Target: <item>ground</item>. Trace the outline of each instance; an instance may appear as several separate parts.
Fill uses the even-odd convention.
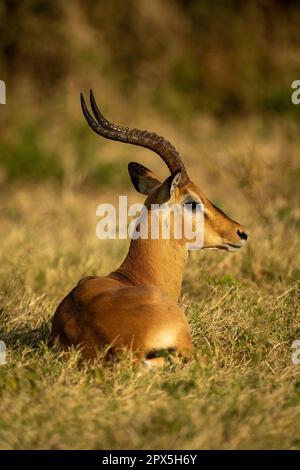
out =
[[[4,449],[239,449],[295,449],[300,447],[300,366],[292,363],[292,342],[300,337],[299,256],[299,164],[297,160],[298,134],[294,125],[286,121],[270,126],[260,122],[238,124],[238,129],[208,122],[196,124],[192,140],[183,134],[174,138],[185,155],[194,179],[209,197],[250,231],[249,244],[236,254],[211,251],[192,252],[187,263],[180,302],[184,306],[191,326],[194,348],[194,359],[190,364],[179,366],[171,363],[165,370],[149,371],[125,354],[115,363],[105,365],[100,357],[91,365],[81,363],[79,351],[74,350],[61,354],[47,346],[52,315],[59,301],[83,275],[104,274],[117,267],[126,253],[128,241],[99,241],[95,234],[97,205],[111,196],[109,188],[78,188],[69,184],[14,182],[1,188],[0,213],[1,221],[0,244],[1,248],[0,277],[1,326],[0,339],[5,341],[8,351],[7,364],[0,366],[0,447]],[[137,157],[135,149],[134,159],[155,166],[158,160],[142,149]],[[128,187],[124,192],[137,202],[142,200]],[[119,164],[117,171],[126,173],[126,161],[122,170]]]

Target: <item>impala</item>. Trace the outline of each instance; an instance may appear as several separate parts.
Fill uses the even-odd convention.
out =
[[[99,349],[104,348],[113,353],[123,348],[129,348],[137,357],[142,358],[150,365],[156,365],[164,361],[163,357],[157,357],[160,351],[176,351],[179,355],[190,356],[192,349],[192,345],[188,322],[184,311],[178,304],[184,267],[187,256],[187,250],[184,238],[176,239],[171,235],[170,239],[132,239],[127,256],[119,268],[105,276],[89,276],[81,279],[60,303],[54,315],[52,326],[51,339],[52,344],[56,343],[64,349],[72,345],[80,345],[85,358],[93,358]],[[81,101],[83,113],[89,125],[96,133],[105,138],[148,148],[160,156],[168,167],[171,175],[161,183],[150,170],[138,163],[131,162],[128,167],[130,177],[136,190],[146,196],[145,205],[151,214],[151,204],[189,204],[192,212],[200,203],[204,208],[204,233],[203,248],[223,249],[231,252],[239,250],[245,243],[247,238],[244,228],[211,203],[189,177],[183,162],[178,153],[170,142],[154,133],[114,125],[105,119],[97,106],[94,96],[91,90],[90,100],[95,119],[91,115],[82,96]]]

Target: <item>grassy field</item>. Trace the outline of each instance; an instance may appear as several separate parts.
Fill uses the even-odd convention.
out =
[[[194,360],[186,366],[170,366],[162,371],[148,371],[126,354],[115,363],[104,365],[101,356],[91,365],[82,364],[79,350],[60,354],[47,347],[51,318],[58,302],[79,278],[87,274],[104,274],[117,267],[126,253],[127,241],[99,241],[95,234],[96,222],[95,209],[100,202],[111,202],[119,192],[130,195],[131,201],[141,201],[141,197],[132,191],[126,178],[126,164],[131,158],[159,171],[164,167],[146,150],[127,148],[112,143],[103,145],[103,156],[98,154],[97,159],[111,162],[110,174],[118,179],[113,191],[100,185],[79,187],[67,178],[60,184],[47,181],[38,183],[15,181],[1,187],[0,212],[0,282],[1,322],[0,339],[4,340],[8,349],[8,364],[0,366],[0,448],[5,449],[77,449],[81,448],[98,449],[209,449],[300,448],[300,366],[293,365],[291,359],[291,343],[300,337],[300,269],[299,232],[300,228],[299,197],[300,164],[297,155],[299,132],[295,124],[285,119],[273,120],[272,124],[257,119],[224,125],[212,120],[195,121],[192,129],[177,131],[173,124],[156,122],[152,127],[173,140],[184,156],[193,178],[208,196],[250,231],[250,241],[246,248],[234,255],[215,251],[192,253],[187,264],[180,302],[184,305],[191,327],[194,346]],[[124,149],[124,166],[119,164]],[[86,139],[97,139],[92,134]]]

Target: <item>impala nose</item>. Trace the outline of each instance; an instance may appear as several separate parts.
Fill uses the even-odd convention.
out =
[[[237,230],[237,233],[239,237],[243,240],[247,240],[248,238],[248,237],[247,233],[243,231]]]

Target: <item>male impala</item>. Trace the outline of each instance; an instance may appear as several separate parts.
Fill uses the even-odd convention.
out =
[[[90,276],[82,279],[60,303],[54,315],[51,335],[52,343],[56,341],[63,348],[73,345],[80,345],[86,358],[94,357],[98,349],[106,347],[113,353],[121,348],[128,348],[138,356],[154,364],[158,352],[168,350],[184,355],[191,353],[192,345],[188,323],[184,312],[178,304],[184,266],[187,256],[185,239],[175,239],[172,235],[169,239],[132,239],[127,256],[118,269],[103,277]],[[106,138],[145,147],[157,153],[167,165],[171,175],[162,183],[145,167],[137,163],[129,163],[129,173],[135,189],[146,196],[145,205],[151,214],[151,203],[170,203],[190,204],[191,210],[201,203],[204,207],[204,248],[217,248],[235,252],[246,243],[247,237],[244,228],[211,203],[190,179],[181,158],[171,143],[156,134],[144,131],[116,126],[105,119],[98,108],[91,90],[90,98],[91,106],[97,122],[90,114],[81,94],[81,102],[84,115],[91,128],[98,134]]]

